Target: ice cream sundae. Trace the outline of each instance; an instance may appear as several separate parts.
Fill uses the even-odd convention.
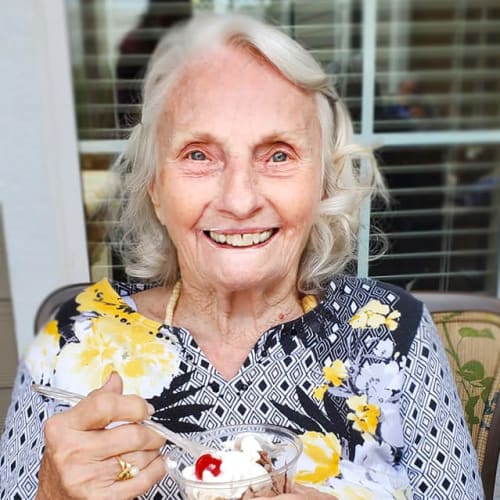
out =
[[[273,497],[283,493],[290,492],[297,459],[301,451],[300,441],[288,430],[270,426],[253,426],[247,425],[214,430],[216,437],[209,438],[210,432],[204,433],[208,439],[203,439],[203,443],[209,445],[213,450],[194,459],[190,456],[190,461],[181,450],[175,450],[169,454],[169,469],[176,479],[186,500],[246,500],[258,497]],[[244,432],[238,433],[238,428]]]

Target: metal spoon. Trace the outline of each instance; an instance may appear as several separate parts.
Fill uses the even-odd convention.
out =
[[[213,451],[206,446],[187,439],[158,423],[148,419],[137,422],[151,429],[159,434],[175,445],[185,450],[194,457]],[[33,391],[47,397],[74,405],[86,397],[82,395],[54,387],[32,384],[31,387]]]

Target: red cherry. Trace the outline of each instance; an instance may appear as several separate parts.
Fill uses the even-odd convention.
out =
[[[215,457],[210,454],[203,454],[196,460],[195,465],[195,475],[197,479],[202,480],[203,478],[203,471],[208,470],[213,476],[217,476],[221,473],[220,468],[223,461]]]

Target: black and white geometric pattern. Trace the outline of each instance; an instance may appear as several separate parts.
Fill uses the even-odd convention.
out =
[[[482,485],[477,466],[477,459],[463,415],[462,405],[456,390],[454,379],[444,350],[429,313],[425,309],[417,334],[408,354],[406,376],[401,399],[401,413],[406,446],[402,461],[406,468],[412,485],[415,499],[462,499],[479,500],[483,498]]]
[[[41,397],[33,393],[29,388],[32,381],[26,367],[23,362],[19,368],[13,392],[13,399],[7,415],[6,424],[0,447],[0,498],[21,500],[35,498],[37,490],[37,477],[39,466],[43,452],[43,427],[46,420],[53,412],[54,404],[45,402]]]
[[[308,422],[289,418],[292,410],[305,415],[304,396],[323,383],[323,367],[336,359],[353,362],[359,353],[375,349],[378,341],[391,341],[400,356],[404,379],[400,402],[401,427],[404,438],[401,461],[406,470],[415,499],[440,499],[481,500],[483,496],[476,458],[444,350],[428,313],[417,300],[398,288],[370,280],[339,276],[331,282],[320,305],[301,318],[273,328],[263,334],[236,376],[229,381],[224,380],[206,358],[187,330],[165,327],[166,333],[176,335],[182,347],[181,374],[175,383],[177,388],[150,400],[156,410],[155,417],[181,433],[240,423],[266,423],[286,426],[301,432],[317,425],[324,429],[329,423]],[[38,468],[43,451],[43,426],[46,419],[61,408],[30,391],[31,377],[25,365],[21,363],[0,446],[0,499],[32,500],[36,496]],[[401,311],[399,327],[393,333],[386,328],[355,330],[349,325],[349,319],[372,298]],[[157,500],[180,498],[172,478],[166,477],[140,498]],[[337,402],[338,425],[335,430],[339,437],[356,444],[347,424],[345,401]],[[134,285],[114,284],[119,295],[126,296],[140,288]],[[323,402],[316,402],[319,411],[324,411]],[[181,400],[179,394],[188,394]]]

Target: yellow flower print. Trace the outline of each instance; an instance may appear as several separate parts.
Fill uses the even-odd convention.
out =
[[[30,346],[25,357],[25,361],[32,377],[37,383],[45,384],[51,382],[55,365],[57,353],[59,349],[59,344],[60,334],[58,330],[58,324],[56,320],[52,320],[44,326],[44,328],[39,332]]]
[[[373,404],[368,404],[366,394],[361,396],[352,396],[347,399],[347,405],[355,413],[349,413],[346,419],[354,421],[353,428],[361,432],[373,435],[374,434],[378,424],[378,418],[380,415],[380,410],[378,406]]]
[[[90,319],[87,329],[78,328],[80,343],[66,343],[58,356],[56,368],[56,385],[79,393],[86,394],[102,385],[113,370],[118,372],[123,380],[125,394],[138,394],[145,398],[161,394],[164,387],[168,387],[170,381],[175,374],[179,363],[178,346],[169,340],[156,338],[144,325],[137,323],[126,325],[113,316],[101,316]]]
[[[394,310],[386,317],[385,324],[388,328],[390,331],[394,331],[398,326],[398,321],[401,315],[400,311]]]
[[[313,391],[313,397],[321,402],[330,385],[331,384],[338,387],[343,383],[343,381],[347,376],[347,370],[344,364],[341,360],[337,359],[329,366],[325,366],[323,369],[323,373],[325,380],[330,384],[324,384],[315,388]]]
[[[304,449],[304,454],[313,462],[313,470],[299,470],[296,475],[295,480],[299,483],[319,484],[324,482],[329,478],[336,477],[339,473],[339,466],[341,451],[341,446],[336,436],[332,433],[323,434],[318,432],[309,431],[300,436]]]
[[[119,296],[112,287],[107,279],[103,279],[90,286],[78,295],[75,300],[78,304],[77,309],[79,312],[94,311],[99,314],[104,315],[108,314],[114,316],[116,315],[126,319],[135,314]]]
[[[372,299],[364,306],[358,310],[354,316],[349,320],[349,324],[354,328],[358,328],[362,329],[367,328],[377,328],[382,325],[386,325],[389,330],[394,331],[398,326],[398,321],[401,315],[399,311],[395,310],[391,312],[389,306],[382,304],[379,300]]]
[[[347,372],[346,368],[344,364],[341,360],[337,359],[332,363],[330,367],[324,367],[323,370],[324,376],[327,381],[333,383],[334,386],[340,386],[345,378],[347,377]]]
[[[318,387],[313,390],[313,397],[318,400],[321,401],[323,398],[325,394],[328,389],[328,385],[325,384]]]

